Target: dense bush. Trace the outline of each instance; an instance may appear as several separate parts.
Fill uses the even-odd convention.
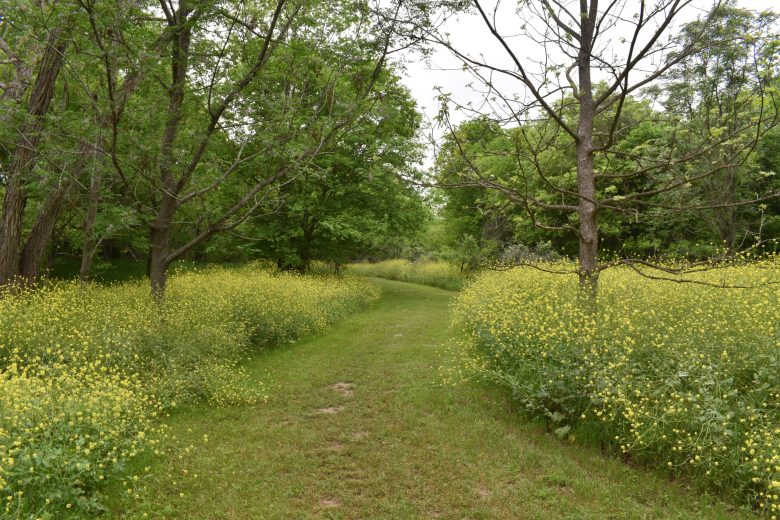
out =
[[[463,287],[469,276],[447,262],[437,261],[427,261],[411,262],[407,260],[397,259],[371,263],[365,263],[349,264],[348,272],[362,276],[370,276],[415,283],[439,287],[450,290],[456,290]]]
[[[156,304],[143,281],[110,286],[57,283],[40,289],[0,298],[0,486],[5,514],[19,517],[95,513],[100,507],[99,489],[105,481],[126,476],[128,461],[158,445],[165,434],[157,419],[177,403],[207,400],[213,403],[253,402],[262,397],[262,388],[250,381],[239,365],[254,348],[286,342],[317,331],[378,298],[378,290],[372,284],[354,279],[317,278],[270,273],[254,266],[237,269],[212,269],[173,276],[163,305]]]
[[[595,302],[579,292],[576,276],[552,274],[529,268],[485,273],[459,295],[453,318],[465,334],[466,358],[477,370],[509,388],[531,416],[544,417],[561,437],[593,437],[626,457],[662,466],[675,474],[683,473],[705,485],[753,503],[755,507],[775,515],[780,505],[780,284],[780,262],[776,259],[695,274],[697,280],[715,284],[759,286],[751,289],[728,289],[695,284],[654,281],[639,276],[627,268],[604,271]]]

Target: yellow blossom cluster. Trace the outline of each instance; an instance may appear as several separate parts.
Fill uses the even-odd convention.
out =
[[[603,443],[624,456],[686,474],[713,488],[747,501],[771,516],[780,515],[780,280],[780,258],[772,257],[723,268],[706,268],[671,281],[650,280],[628,267],[612,268],[601,273],[597,295],[580,290],[577,277],[551,273],[530,267],[484,273],[459,296],[454,308],[454,321],[464,334],[463,350],[468,368],[509,387],[530,415],[546,418],[559,436],[572,438],[578,431]],[[573,268],[569,264],[539,266],[554,272]]]
[[[348,272],[362,276],[370,276],[440,287],[452,290],[462,288],[468,278],[466,274],[449,263],[441,261],[424,261],[412,262],[401,259],[395,259],[372,263],[365,263],[349,264]]]
[[[307,277],[276,273],[252,265],[236,269],[215,268],[172,275],[164,302],[156,302],[149,292],[148,285],[140,281],[108,286],[62,281],[17,294],[0,293],[0,517],[27,518],[32,515],[49,518],[97,514],[101,507],[99,489],[111,480],[127,481],[128,463],[142,452],[165,453],[159,447],[166,434],[159,420],[176,404],[204,400],[219,405],[264,399],[262,383],[251,380],[240,364],[254,349],[290,341],[315,332],[378,299],[378,288],[368,282],[351,278]]]

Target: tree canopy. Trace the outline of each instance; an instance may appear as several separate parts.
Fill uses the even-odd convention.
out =
[[[0,71],[3,112],[0,133],[4,204],[0,261],[0,282],[20,276],[32,282],[43,273],[52,254],[81,256],[82,278],[88,278],[95,253],[146,258],[153,288],[162,295],[169,264],[181,258],[247,259],[269,258],[288,268],[303,268],[316,258],[341,263],[357,255],[371,253],[414,234],[427,215],[420,196],[411,186],[420,151],[417,134],[421,121],[409,92],[399,83],[399,72],[388,58],[398,37],[391,22],[375,9],[355,9],[355,3],[302,0],[263,2],[203,0],[50,1],[21,3],[3,10]]]
[[[740,9],[733,1],[714,1],[709,10],[691,14],[691,2],[524,2],[509,12],[501,2],[413,2],[178,0],[26,0],[2,7],[0,35],[0,175],[3,206],[0,228],[0,283],[32,283],[67,258],[85,281],[107,261],[124,257],[145,265],[154,291],[162,296],[170,264],[178,260],[237,261],[262,258],[284,269],[305,270],[318,260],[338,266],[355,259],[428,254],[443,256],[465,269],[495,261],[517,262],[527,257],[577,256],[582,286],[596,285],[600,271],[618,262],[669,255],[697,258],[727,254],[765,244],[780,235],[780,131],[777,14]],[[449,50],[472,73],[486,95],[483,105],[460,106],[444,91],[439,123],[446,133],[430,171],[424,171],[423,118],[403,80],[402,52],[427,53],[434,45]],[[451,41],[441,21],[466,11],[478,18],[503,55],[479,56]],[[470,116],[457,126],[450,120],[453,105]],[[504,29],[512,15],[522,32],[514,37]]]

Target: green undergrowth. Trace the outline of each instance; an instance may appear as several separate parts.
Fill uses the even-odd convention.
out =
[[[462,349],[464,368],[508,388],[526,416],[544,419],[561,439],[590,437],[612,453],[641,464],[652,465],[673,478],[687,478],[701,489],[709,489],[773,517],[780,511],[780,325],[780,265],[775,257],[747,264],[701,271],[686,277],[687,283],[662,282],[641,277],[629,268],[613,268],[601,274],[597,296],[584,299],[576,276],[564,276],[527,268],[485,273],[458,295],[453,318],[464,337]]]
[[[499,387],[473,382],[447,384],[440,367],[455,366],[450,351],[453,336],[447,320],[453,293],[434,288],[377,279],[383,293],[379,304],[334,326],[326,333],[262,353],[244,366],[251,379],[265,383],[269,397],[266,403],[230,407],[190,406],[166,420],[181,456],[154,462],[146,473],[143,463],[136,467],[142,487],[140,500],[121,499],[125,492],[114,494],[110,517],[123,518],[295,519],[542,519],[751,518],[751,514],[723,505],[716,498],[689,490],[684,481],[672,482],[657,473],[630,466],[580,442],[562,442],[541,425],[523,419],[516,403]]]
[[[168,457],[168,429],[159,419],[182,405],[198,403],[214,407],[263,402],[268,393],[262,381],[250,376],[242,364],[249,356],[266,347],[288,343],[325,330],[327,326],[378,300],[377,286],[355,278],[314,278],[272,272],[251,264],[242,268],[191,270],[172,276],[163,303],[155,301],[146,282],[138,281],[107,286],[74,282],[52,282],[42,288],[0,295],[0,518],[89,518],[103,511],[105,486],[123,482],[133,498],[139,475],[130,469],[134,460],[150,453]]]

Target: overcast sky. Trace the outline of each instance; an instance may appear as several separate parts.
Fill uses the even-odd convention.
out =
[[[427,119],[432,120],[439,111],[436,87],[452,95],[453,100],[463,104],[471,103],[481,104],[484,98],[468,84],[479,85],[471,73],[462,70],[461,61],[444,48],[436,48],[428,64],[418,55],[406,55],[406,70],[402,82],[409,88],[419,107],[425,114]],[[481,17],[477,13],[470,15],[463,15],[446,23],[444,30],[450,34],[450,39],[457,48],[467,50],[472,57],[487,56],[489,62],[498,62],[511,68],[506,61],[506,54],[492,37]],[[522,35],[522,20],[514,11],[517,1],[502,1],[502,10],[498,12],[497,25],[501,34],[517,35],[509,40],[517,53],[531,61],[542,59],[544,52],[539,48],[532,48]],[[739,0],[738,4],[743,7],[759,11],[767,9],[780,10],[780,0]],[[682,22],[692,20],[712,6],[712,0],[699,0],[694,2],[694,6],[686,10]],[[511,94],[521,94],[521,88],[512,80],[494,78],[501,90]],[[630,26],[617,27],[611,31],[612,45],[617,48],[621,36],[630,38]],[[451,111],[451,118],[455,124],[467,117],[463,114]],[[491,10],[494,3],[488,0],[482,3]],[[628,9],[634,7],[633,0],[628,0]],[[558,61],[571,61],[559,59],[563,56],[557,55]],[[621,55],[620,49],[616,49],[616,54]],[[441,129],[435,132],[441,136]],[[426,162],[430,165],[430,156]]]

